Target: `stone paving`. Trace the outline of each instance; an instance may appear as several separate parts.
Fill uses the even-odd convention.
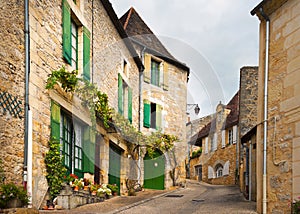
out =
[[[146,190],[143,192],[138,192],[136,196],[118,196],[100,203],[90,204],[79,207],[71,210],[51,211],[39,211],[46,214],[51,213],[84,213],[88,214],[99,213],[110,213],[137,214],[141,213],[146,214],[154,213],[167,214],[172,213],[176,214],[205,213],[212,213],[255,214],[255,202],[250,202],[244,199],[237,186],[223,186],[211,185],[194,181],[188,181],[186,187],[187,188],[179,188],[175,190]],[[181,197],[172,197],[174,196],[183,196]]]

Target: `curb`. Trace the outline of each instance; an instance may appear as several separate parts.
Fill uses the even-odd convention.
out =
[[[150,198],[145,199],[134,203],[120,208],[110,212],[107,213],[109,214],[115,214],[126,210],[142,204],[155,199],[158,198],[162,197],[168,194],[173,193],[180,190],[181,189],[183,188],[179,188],[177,189],[163,193],[159,195],[154,196]]]

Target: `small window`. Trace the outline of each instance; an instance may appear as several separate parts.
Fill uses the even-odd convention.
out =
[[[230,129],[228,131],[228,144],[231,145],[233,144],[233,131],[234,130]]]
[[[76,24],[72,20],[71,27],[72,25],[71,36],[71,42],[72,46],[71,57],[72,55],[71,60],[71,65],[73,70],[77,70],[78,66],[78,28]]]
[[[217,179],[218,177],[222,177],[223,175],[223,166],[221,164],[217,164],[216,169],[216,175]]]
[[[152,59],[151,62],[151,84],[158,86],[159,86],[160,80],[160,63]]]

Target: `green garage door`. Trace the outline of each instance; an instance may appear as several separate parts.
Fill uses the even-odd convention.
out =
[[[165,163],[165,159],[163,154],[160,154],[160,152],[156,151],[153,156],[153,158],[150,157],[147,152],[144,158],[144,188],[151,189],[163,190],[164,188],[164,179]]]
[[[116,184],[119,188],[119,194],[120,192],[120,176],[121,160],[121,156],[122,150],[112,143],[110,143],[109,147],[109,184]]]

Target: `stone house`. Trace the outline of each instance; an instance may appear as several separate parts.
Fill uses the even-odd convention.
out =
[[[88,109],[82,106],[79,98],[74,94],[65,92],[59,85],[51,90],[45,89],[47,79],[51,71],[59,69],[64,66],[68,71],[78,70],[79,76],[94,84],[104,93],[108,94],[109,106],[118,111],[137,128],[139,124],[139,76],[143,69],[142,62],[138,57],[131,43],[125,42],[127,35],[121,25],[110,3],[106,0],[93,1],[75,0],[55,0],[53,1],[4,1],[0,2],[1,14],[1,26],[6,26],[0,31],[1,39],[1,62],[0,66],[1,76],[0,96],[1,110],[0,121],[1,129],[0,142],[1,148],[0,155],[6,176],[7,181],[22,183],[26,186],[31,197],[31,202],[34,207],[40,207],[46,195],[48,188],[46,177],[45,155],[48,150],[48,142],[51,137],[60,141],[64,164],[70,173],[76,174],[80,177],[87,177],[102,183],[114,183],[118,184],[122,193],[125,189],[125,179],[130,175],[127,142],[114,128],[106,129],[101,121],[97,118],[96,133],[91,131],[92,122]]]
[[[202,153],[199,159],[198,165],[196,165],[198,172],[202,178],[201,180],[208,183],[215,184],[231,185],[236,183],[236,175],[238,168],[238,128],[239,130],[238,122],[239,92],[237,92],[227,105],[219,103],[216,108],[216,113],[212,117],[211,121],[195,135],[191,138],[195,146],[202,147]]]
[[[240,86],[239,92],[240,96],[239,103],[239,149],[240,150],[239,157],[239,183],[240,189],[244,194],[247,199],[255,201],[256,199],[256,133],[257,108],[258,86],[258,66],[245,66],[240,69]]]
[[[153,160],[156,163],[149,162],[149,155],[142,148],[142,154],[144,161],[140,161],[140,167],[143,177],[139,178],[146,188],[160,189],[167,188],[174,183],[182,182],[185,177],[185,160],[187,148],[185,143],[186,141],[186,132],[185,128],[186,112],[187,84],[189,73],[189,68],[184,64],[180,62],[172,56],[135,10],[134,8],[130,8],[120,19],[121,23],[140,58],[142,59],[145,69],[141,76],[141,110],[140,131],[144,133],[149,134],[158,130],[165,133],[177,136],[179,140],[175,145],[175,151],[163,154],[157,153],[157,158]],[[151,176],[151,172],[155,172],[158,176],[152,180]],[[155,161],[160,161],[159,166]]]
[[[291,213],[291,205],[294,200],[298,200],[300,193],[300,173],[299,169],[300,157],[299,153],[300,149],[299,145],[300,141],[300,99],[299,95],[300,79],[300,53],[299,49],[300,41],[300,2],[297,0],[264,0],[251,11],[251,15],[256,15],[260,21],[260,32],[259,61],[258,84],[257,127],[256,137],[257,149],[257,211],[260,213]]]

